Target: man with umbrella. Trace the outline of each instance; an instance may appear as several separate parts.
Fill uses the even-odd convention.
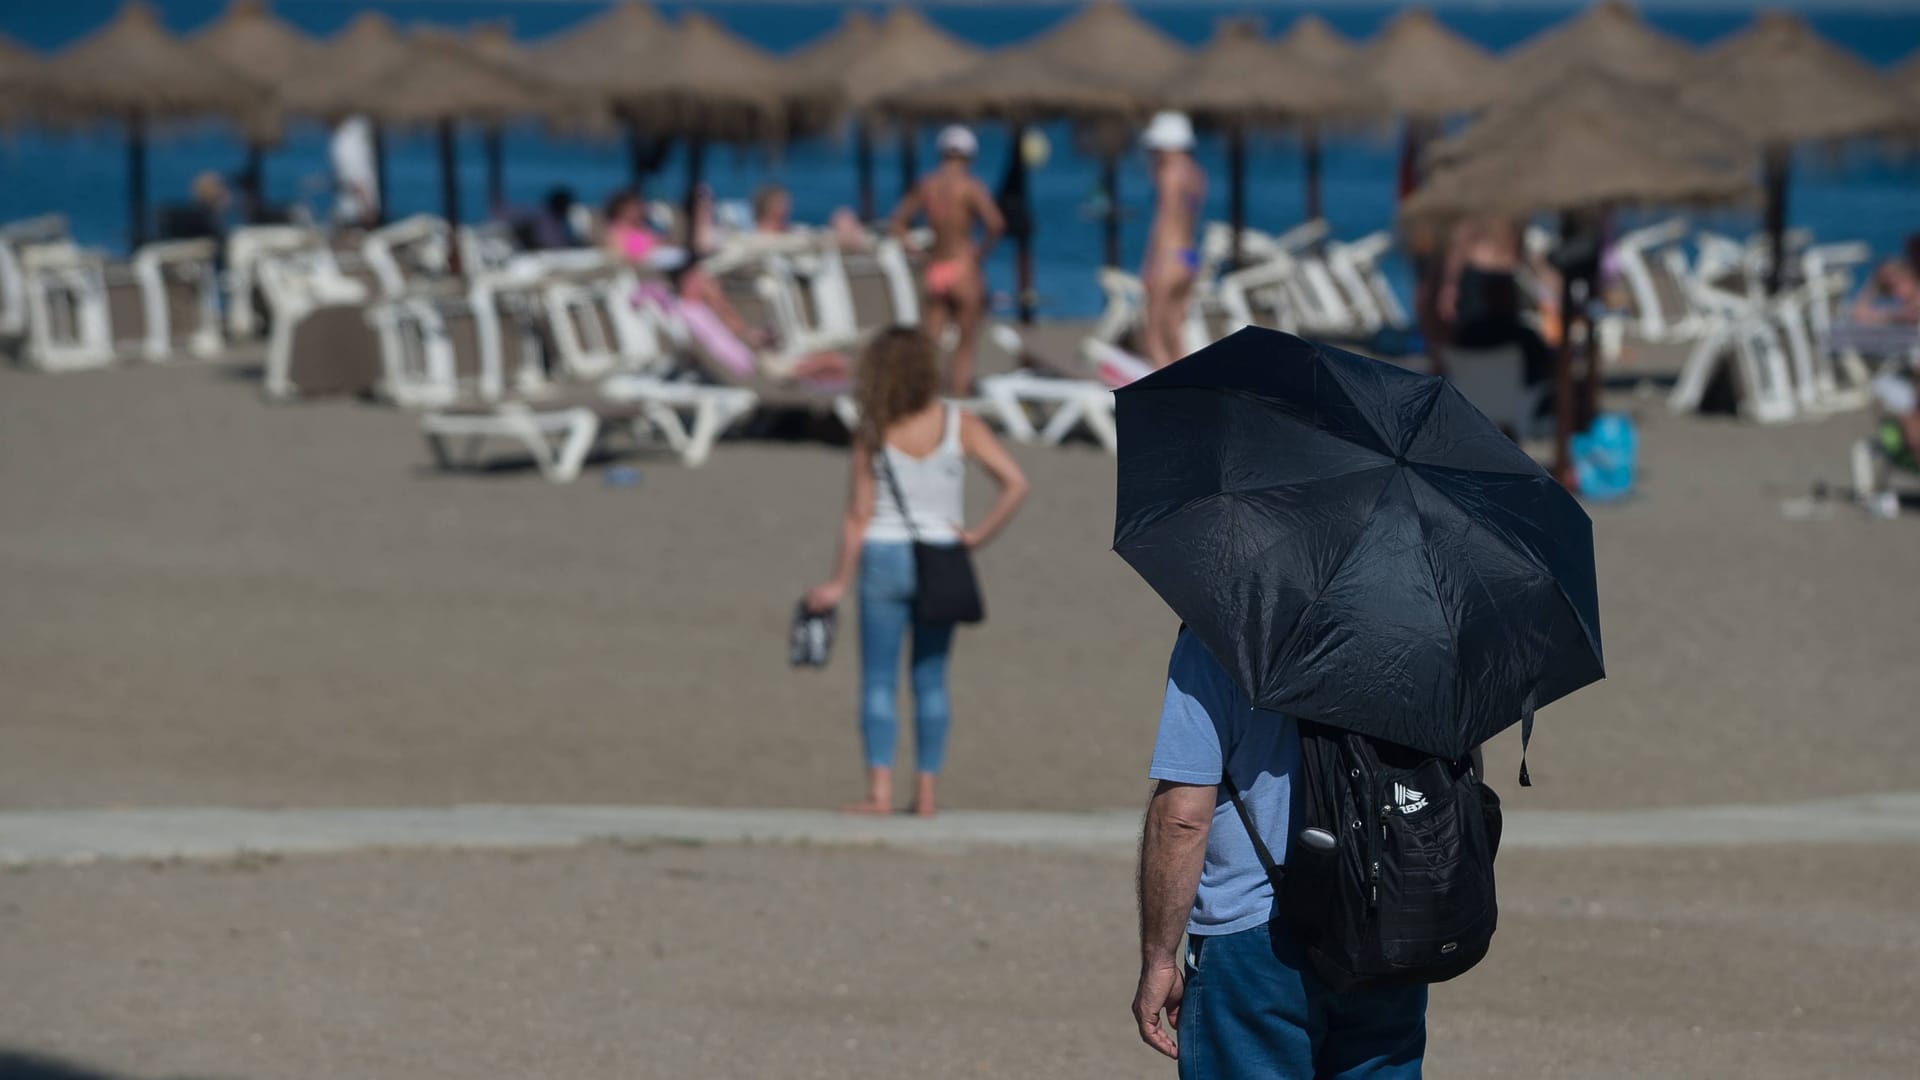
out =
[[[1279,913],[1318,864],[1293,865],[1296,854],[1349,849],[1344,822],[1315,820],[1326,740],[1362,736],[1455,782],[1478,785],[1477,746],[1517,720],[1529,734],[1533,710],[1602,677],[1590,521],[1572,497],[1445,382],[1269,330],[1246,329],[1118,392],[1119,478],[1115,548],[1185,622],[1174,647],[1150,775],[1157,785],[1145,818],[1139,872],[1142,971],[1132,1009],[1143,1041],[1180,1062],[1181,1077],[1418,1077],[1423,1063],[1427,983],[1459,971],[1340,988]],[[1387,821],[1423,812],[1438,788],[1385,784]],[[1491,848],[1482,853],[1491,901]]]

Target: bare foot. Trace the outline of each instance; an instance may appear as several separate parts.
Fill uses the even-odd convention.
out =
[[[936,779],[933,774],[921,773],[916,777],[916,789],[911,811],[913,815],[925,818],[935,816],[936,812],[936,804],[935,793]]]
[[[893,813],[893,808],[888,803],[867,800],[859,802],[846,804],[840,808],[840,812],[848,814],[865,815],[887,815]]]

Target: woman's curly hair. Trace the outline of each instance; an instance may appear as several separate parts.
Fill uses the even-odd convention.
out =
[[[927,407],[937,396],[940,368],[938,351],[933,341],[917,328],[896,326],[881,333],[867,347],[858,366],[854,395],[860,418],[859,436],[876,451],[883,443],[886,430],[896,422]]]

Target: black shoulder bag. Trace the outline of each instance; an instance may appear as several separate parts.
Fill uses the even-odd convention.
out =
[[[914,526],[912,516],[889,460],[883,440],[874,450],[882,474],[912,539],[916,581],[914,617],[919,622],[976,624],[984,621],[984,607],[969,550],[963,543],[935,544],[923,541]]]

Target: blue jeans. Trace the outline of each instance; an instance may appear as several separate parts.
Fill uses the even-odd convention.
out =
[[[909,543],[871,542],[862,547],[859,579],[862,701],[860,719],[867,766],[891,768],[895,761],[898,725],[897,704],[902,644],[911,625],[911,684],[914,698],[917,769],[924,773],[938,773],[943,763],[951,712],[946,675],[954,625],[916,622],[911,615],[916,588],[913,552]]]
[[[1335,994],[1308,966],[1304,956],[1282,928],[1277,938],[1263,925],[1236,934],[1190,937],[1191,958],[1178,1030],[1179,1076],[1184,1080],[1275,1078],[1284,1080],[1419,1080],[1424,1055],[1427,986],[1421,985]]]

